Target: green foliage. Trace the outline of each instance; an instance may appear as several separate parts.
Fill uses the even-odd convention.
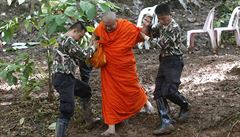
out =
[[[75,0],[40,0],[40,9],[32,14],[25,17],[24,21],[24,25],[27,31],[30,32],[37,31],[42,46],[48,50],[46,55],[48,64],[48,71],[49,79],[48,77],[49,90],[48,94],[50,99],[52,93],[51,76],[51,68],[53,60],[52,53],[52,48],[57,42],[57,37],[61,31],[62,33],[67,31],[68,26],[72,24],[77,21],[82,21],[88,24],[87,29],[90,33],[94,31],[94,27],[90,23],[97,15],[110,10],[110,9],[115,10],[121,9],[109,1],[99,0],[82,0],[79,2]],[[18,59],[21,59],[12,63],[1,63],[1,70],[0,76],[4,78],[11,85],[20,82],[24,90],[28,91],[27,94],[34,89],[33,87],[37,86],[37,81],[29,78],[34,72],[34,66],[33,61],[29,59],[29,56],[24,55]],[[2,30],[3,40],[9,43],[11,40],[15,31],[18,29],[19,25],[18,18],[14,19],[16,20],[11,20],[3,25],[0,23],[0,32]],[[20,1],[23,2],[23,0]]]
[[[117,10],[119,8],[112,3],[107,1],[103,1],[93,0],[92,1],[86,0],[81,0],[79,5],[80,5],[78,8],[76,0],[50,0],[46,3],[43,3],[41,7],[40,17],[40,22],[45,22],[43,23],[39,24],[43,26],[39,26],[38,28],[44,29],[47,34],[47,36],[51,36],[58,32],[62,32],[66,31],[66,26],[78,20],[86,22],[90,21],[96,17],[97,13],[105,12],[111,9]],[[95,10],[100,8],[100,11]]]
[[[66,32],[69,25],[78,20],[85,22],[89,24],[88,28],[89,32],[93,31],[92,26],[88,22],[92,21],[99,13],[109,11],[110,9],[115,10],[121,9],[109,1],[99,0],[81,0],[78,8],[76,0],[43,0],[39,2],[41,5],[39,11],[35,11],[33,15],[28,15],[24,20],[24,26],[28,32],[37,31],[38,33],[38,38],[41,38],[43,35],[49,38],[53,36],[57,35],[58,32]],[[16,17],[12,20],[10,20],[0,24],[0,32],[2,32],[3,41],[10,43],[13,37],[15,32],[19,30],[19,18]],[[25,2],[25,0],[20,0],[17,2],[21,3]],[[12,0],[8,1],[11,5]]]
[[[222,2],[222,4],[216,8],[217,10],[217,20],[214,25],[216,27],[222,27],[227,26],[229,20],[232,12],[234,9],[236,7],[240,5],[240,0],[236,0],[234,1],[226,1]]]
[[[35,67],[32,59],[30,59],[29,55],[26,53],[22,53],[17,55],[13,62],[9,63],[2,60],[0,62],[0,77],[7,81],[9,85],[17,85],[18,83],[21,84],[21,88],[25,93],[25,97],[27,97],[31,91],[33,91],[39,89],[39,82],[34,78],[31,77],[35,74],[34,73]]]
[[[239,6],[240,4],[240,0],[229,1],[223,0],[221,5],[216,8],[217,12],[216,21],[214,23],[214,27],[225,27],[227,26],[230,19],[231,14],[235,7]],[[232,38],[233,35],[229,35],[229,33],[223,33],[222,35],[222,39],[226,41],[223,41],[224,43],[235,44],[235,40],[233,36]]]
[[[10,20],[1,24],[0,28],[0,32],[3,32],[1,33],[3,41],[8,42],[6,43],[10,43],[11,39],[13,38],[14,34],[19,27],[19,21],[17,17],[16,17],[12,20]]]

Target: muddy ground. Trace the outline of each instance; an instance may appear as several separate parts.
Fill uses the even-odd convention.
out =
[[[192,54],[185,53],[184,57],[185,65],[181,79],[182,83],[180,87],[180,92],[186,96],[191,104],[190,117],[188,123],[175,123],[176,130],[171,135],[165,135],[165,137],[240,137],[240,60],[240,48],[235,45],[224,44],[224,48],[219,48],[218,55],[212,54],[210,45],[206,37],[202,36],[197,38],[196,48],[194,49]],[[35,92],[31,95],[31,100],[21,101],[22,92],[16,87],[8,87],[4,81],[0,79],[0,137],[49,137],[54,136],[54,131],[48,128],[51,123],[55,122],[58,112],[58,94],[52,103],[48,103],[46,94],[48,86],[44,84],[41,91]],[[158,113],[148,114],[144,113],[140,113],[128,120],[128,122],[117,125],[117,136],[124,137],[153,137],[152,132],[159,123]],[[156,108],[155,104],[152,98],[152,93],[154,89],[154,83],[158,68],[158,50],[145,51],[142,53],[135,49],[134,50],[137,60],[137,68],[140,81],[147,91],[151,101]],[[74,116],[69,126],[68,137],[96,137],[108,127],[101,121],[96,124],[95,128],[91,130],[86,130],[81,120],[79,105],[76,98],[76,107]],[[194,24],[188,22],[184,12],[181,8],[174,9],[174,16],[178,22],[182,25],[184,30],[200,28],[203,23],[208,12],[212,5],[217,5],[216,1],[207,3],[200,9],[194,7],[194,13],[197,20]],[[93,91],[93,109],[95,116],[101,117],[101,87],[100,83],[99,70],[93,70],[90,82]],[[45,51],[39,47],[34,47],[28,51],[38,63],[38,68],[44,68],[46,62],[44,57]],[[179,107],[171,103],[170,106],[172,116],[175,118],[179,111]],[[0,52],[0,58],[14,58],[14,54]],[[19,36],[20,40],[25,39]]]

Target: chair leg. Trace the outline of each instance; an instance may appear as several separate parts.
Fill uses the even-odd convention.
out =
[[[240,46],[240,32],[237,28],[235,31],[235,37],[237,46]]]
[[[191,40],[191,34],[193,33],[187,32],[187,48],[190,48],[191,44],[190,46]]]
[[[222,31],[220,30],[216,30],[216,34],[215,32],[216,36],[215,34],[217,42],[217,46],[220,46],[221,42],[221,35]]]
[[[211,42],[213,50],[213,52],[216,52],[217,48],[216,40],[215,36],[215,32],[213,31],[208,31],[208,32]]]

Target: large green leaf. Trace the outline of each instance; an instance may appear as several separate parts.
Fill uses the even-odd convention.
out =
[[[106,12],[110,10],[110,7],[104,3],[102,3],[98,4],[98,5],[103,12]]]
[[[14,71],[14,72],[19,70],[21,67],[20,65],[12,64],[10,64],[9,66],[8,64],[7,71]]]
[[[48,30],[48,34],[51,35],[56,32],[57,28],[57,23],[55,22],[51,22],[53,23],[49,24]]]
[[[90,18],[90,20],[93,19],[96,15],[96,9],[95,5],[94,5],[88,1],[81,1],[80,4],[81,9],[85,12],[89,20]]]
[[[64,14],[66,14],[68,16],[72,17],[76,15],[76,12],[77,10],[75,6],[70,6],[66,8],[64,12]]]
[[[53,22],[55,19],[55,15],[50,15],[46,17],[45,16],[45,20],[47,24],[45,25],[49,25],[49,23]]]
[[[87,11],[86,12],[87,16],[90,20],[94,19],[94,18],[96,15],[97,13],[95,5],[94,7],[93,7]]]
[[[105,4],[114,10],[117,10],[121,8],[117,6],[116,5],[109,1],[105,2]]]
[[[81,1],[80,4],[81,9],[86,12],[88,10],[93,7],[93,3],[92,5],[89,1]]]
[[[0,77],[6,80],[7,78],[7,73],[9,73],[5,70],[4,70],[0,72]]]
[[[64,24],[67,20],[66,16],[63,14],[59,15],[57,15],[55,16],[55,20],[58,26],[64,25]]]
[[[9,74],[7,80],[8,84],[11,86],[12,85],[16,85],[18,80],[17,79],[17,78],[10,73],[7,74]]]

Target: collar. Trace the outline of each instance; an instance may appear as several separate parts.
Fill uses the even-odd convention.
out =
[[[169,24],[165,26],[166,25],[162,25],[163,30],[164,29],[166,29],[174,22],[174,18],[173,20],[172,18]]]

